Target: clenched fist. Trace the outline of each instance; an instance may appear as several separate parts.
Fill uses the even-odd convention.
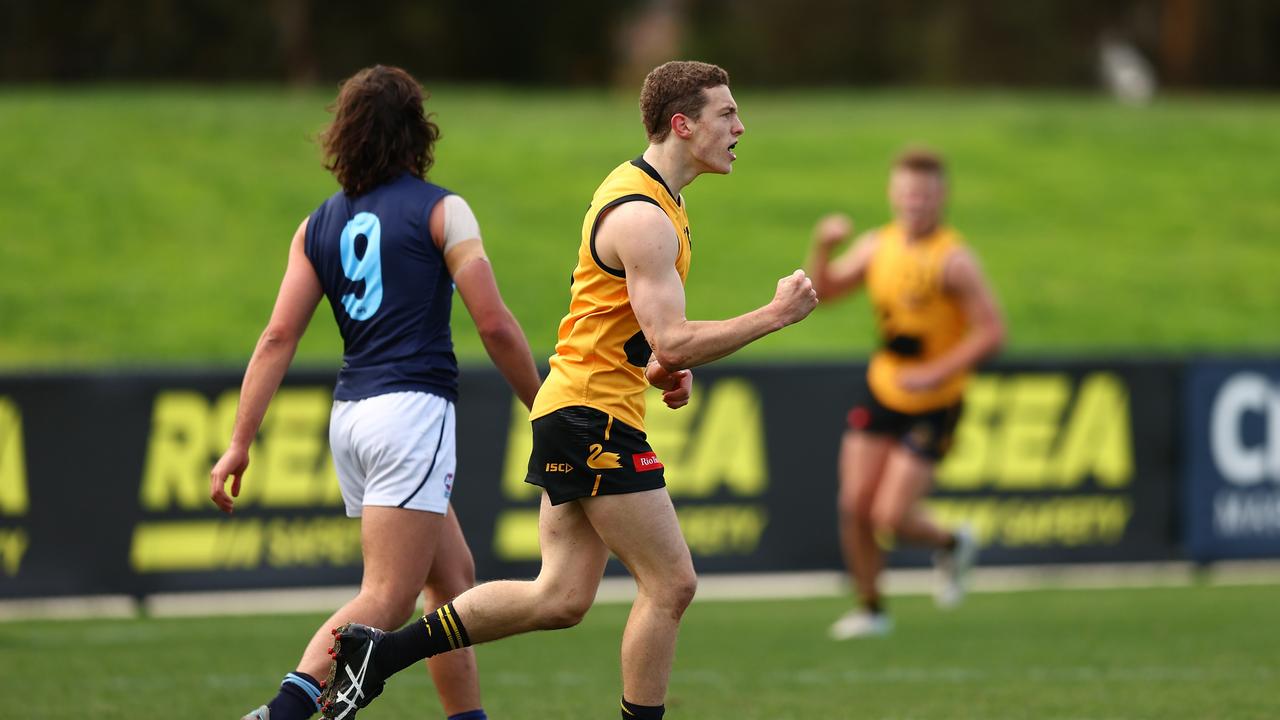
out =
[[[806,317],[817,305],[817,295],[812,283],[803,270],[798,269],[794,273],[779,280],[774,298],[771,304],[778,313],[784,325],[792,324]]]
[[[848,216],[841,214],[830,214],[820,219],[814,230],[814,243],[821,247],[832,248],[850,237],[853,232],[853,222]]]

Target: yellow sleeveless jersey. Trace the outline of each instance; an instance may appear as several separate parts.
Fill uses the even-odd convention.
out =
[[[891,223],[877,230],[878,244],[867,271],[868,292],[875,311],[883,346],[872,356],[867,376],[870,389],[883,405],[903,413],[922,413],[950,406],[961,398],[968,376],[967,372],[957,373],[932,390],[913,392],[901,388],[896,379],[901,369],[926,362],[941,355],[961,341],[968,330],[966,318],[959,302],[943,290],[943,272],[949,256],[964,245],[952,228],[941,227],[928,237],[909,243],[898,225]]]
[[[550,359],[550,372],[537,394],[530,416],[532,420],[568,406],[584,406],[597,409],[639,430],[644,430],[644,392],[649,385],[643,373],[651,351],[631,307],[623,269],[607,267],[595,252],[595,234],[602,215],[622,203],[637,201],[654,203],[668,215],[680,242],[675,267],[683,283],[690,265],[691,247],[687,215],[681,199],[673,196],[655,169],[640,157],[616,167],[597,189],[583,222],[577,265],[573,273],[569,311],[559,325],[555,356]]]

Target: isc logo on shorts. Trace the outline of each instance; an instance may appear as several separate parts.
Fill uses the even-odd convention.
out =
[[[645,453],[632,455],[633,463],[636,471],[649,471],[663,468],[662,464],[658,459],[655,452],[651,451]]]
[[[569,473],[574,469],[570,463],[547,463],[545,467],[545,472]]]

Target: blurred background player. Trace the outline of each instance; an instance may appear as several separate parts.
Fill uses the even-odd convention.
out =
[[[424,113],[422,91],[416,80],[399,68],[377,66],[362,70],[343,83],[323,143],[330,169],[343,187],[300,225],[292,240],[287,267],[271,319],[259,341],[245,373],[231,444],[211,472],[211,499],[230,515],[249,460],[248,450],[320,299],[327,296],[344,341],[343,365],[337,379],[330,422],[330,443],[348,517],[360,517],[364,570],[360,593],[325,622],[309,642],[295,671],[287,674],[275,699],[245,716],[246,720],[296,720],[317,713],[322,678],[330,663],[328,627],[350,621],[395,627],[411,617],[419,591],[432,608],[474,585],[474,563],[449,500],[454,482],[457,375],[449,322],[455,284],[477,328],[488,354],[522,402],[531,406],[540,380],[524,334],[500,296],[472,211],[462,198],[425,180],[440,131]],[[469,651],[430,660],[429,668],[446,714],[455,720],[483,719],[474,655]],[[225,482],[234,477],[228,496]]]
[[[846,252],[832,260],[833,249],[852,235],[853,223],[844,215],[825,216],[816,226],[808,266],[820,301],[833,300],[866,286],[875,314],[882,345],[873,355],[842,440],[839,458],[839,526],[842,553],[860,605],[837,620],[829,632],[835,640],[887,634],[893,628],[877,583],[884,563],[880,542],[901,542],[933,549],[940,580],[935,597],[941,607],[955,606],[963,596],[965,575],[977,555],[976,541],[967,527],[950,532],[931,522],[921,503],[931,486],[935,467],[949,449],[960,414],[965,383],[974,366],[1000,348],[1006,332],[997,302],[974,257],[955,230],[942,223],[948,181],[941,157],[927,150],[911,149],[900,155],[892,166],[888,191],[893,221],[862,234]]]
[[[486,582],[395,633],[353,624],[336,633],[334,683],[324,691],[325,717],[348,718],[382,691],[385,678],[425,657],[533,630],[559,629],[577,624],[592,605],[611,552],[636,579],[637,593],[621,640],[622,717],[643,720],[662,719],[680,619],[696,591],[696,574],[663,477],[663,467],[644,435],[644,393],[650,382],[664,391],[664,403],[673,408],[687,404],[693,378],[688,369],[725,356],[808,315],[818,300],[802,270],[779,280],[773,301],[744,315],[721,321],[690,321],[686,318],[684,282],[691,260],[690,232],[682,190],[703,173],[730,174],[743,127],[723,69],[701,62],[669,62],[651,71],[644,81],[639,104],[650,144],[640,157],[617,166],[598,187],[583,222],[568,313],[561,322],[551,368],[531,411],[533,445],[526,482],[543,487],[538,530],[543,565],[536,580]]]

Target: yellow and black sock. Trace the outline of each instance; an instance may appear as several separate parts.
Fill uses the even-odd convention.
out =
[[[625,720],[662,720],[665,712],[665,705],[649,706],[639,705],[631,703],[624,698],[621,699],[621,717]]]
[[[471,642],[452,604],[449,603],[394,632],[389,633],[379,642],[374,651],[373,661],[385,677],[414,664],[420,660],[453,650],[469,646]]]

